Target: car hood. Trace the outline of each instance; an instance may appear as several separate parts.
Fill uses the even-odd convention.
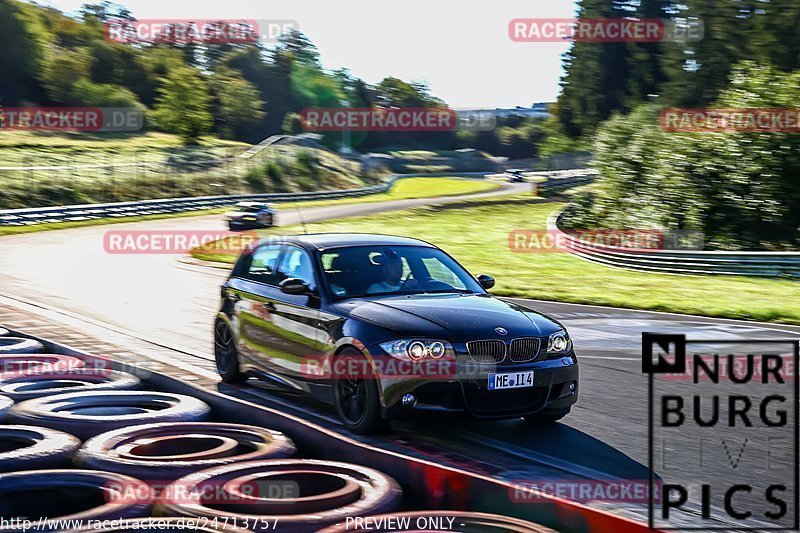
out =
[[[380,297],[350,300],[337,304],[339,309],[353,318],[369,321],[396,332],[401,335],[440,338],[457,342],[470,339],[511,338],[526,336],[544,336],[563,328],[558,322],[527,308],[492,297],[483,295],[437,294],[423,295]],[[495,328],[502,328],[507,331],[507,335],[500,335]]]

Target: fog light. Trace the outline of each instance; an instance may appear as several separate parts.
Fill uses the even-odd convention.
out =
[[[412,406],[416,403],[416,399],[414,395],[409,393],[402,395],[402,404],[405,406]]]
[[[574,381],[571,384],[570,382],[569,390],[574,393],[576,388],[576,385]]]

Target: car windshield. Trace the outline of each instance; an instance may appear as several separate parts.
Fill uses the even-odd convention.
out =
[[[236,207],[240,212],[255,213],[260,212],[263,208],[263,206],[259,205],[240,205]]]
[[[439,249],[421,246],[359,246],[355,247],[339,248],[323,253],[321,257],[324,271],[332,293],[337,298],[343,298],[398,294],[446,293],[481,293],[485,292],[476,280],[450,257]]]

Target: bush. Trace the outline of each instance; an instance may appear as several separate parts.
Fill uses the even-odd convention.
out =
[[[139,101],[137,97],[129,90],[123,87],[111,84],[101,84],[95,83],[87,79],[82,79],[75,84],[72,93],[75,100],[83,105],[91,107],[122,107],[133,108],[144,111],[144,107]]]
[[[660,130],[659,111],[653,104],[645,104],[626,116],[614,116],[598,130],[594,148],[596,166],[601,174],[594,198],[586,196],[578,200],[578,209],[571,223],[579,227],[634,228],[656,228],[702,231],[709,248],[769,250],[796,249],[800,244],[800,191],[795,182],[800,172],[800,135],[787,133],[670,133]],[[745,64],[734,71],[730,88],[723,93],[716,108],[800,108],[800,74],[784,74],[768,68]]]

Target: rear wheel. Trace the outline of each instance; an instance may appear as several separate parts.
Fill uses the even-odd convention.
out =
[[[544,424],[555,423],[570,413],[571,409],[569,407],[565,409],[542,411],[542,412],[531,415],[524,416],[525,421],[534,424]]]
[[[346,427],[355,433],[360,434],[378,433],[389,429],[389,423],[383,419],[375,376],[372,372],[365,357],[357,350],[353,348],[346,348],[337,357],[337,367],[342,370],[333,376],[334,393],[336,410]]]
[[[236,350],[233,334],[229,326],[224,321],[218,320],[215,326],[215,361],[218,372],[225,383],[235,384],[244,382],[248,377],[240,371],[238,354]]]

